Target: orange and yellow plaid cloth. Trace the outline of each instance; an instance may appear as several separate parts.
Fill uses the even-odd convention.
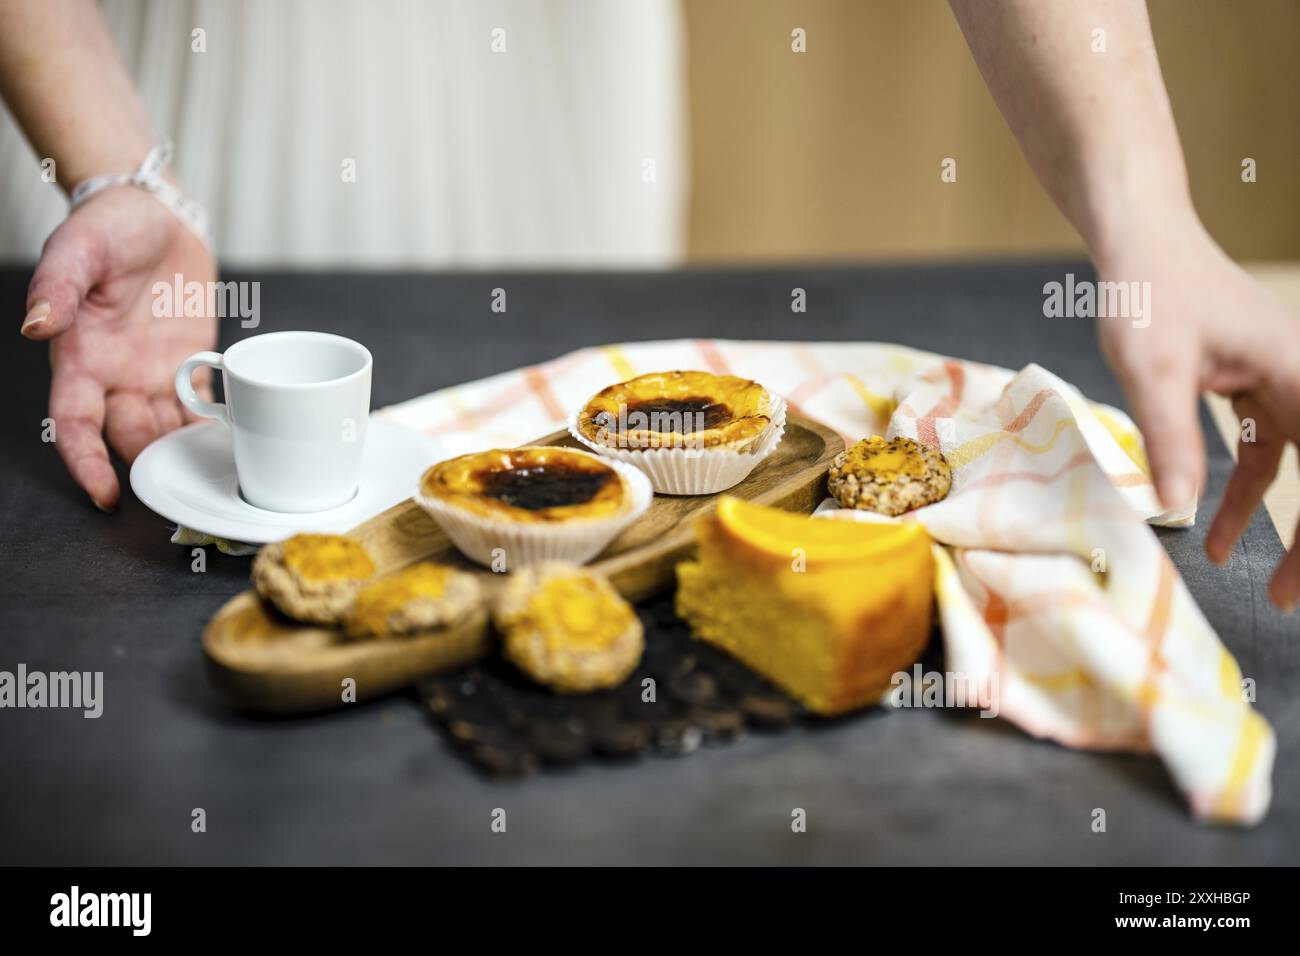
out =
[[[1140,434],[1123,412],[1087,401],[1075,388],[1036,364],[1017,372],[884,344],[676,340],[588,348],[537,365],[439,391],[384,410],[383,415],[438,439],[446,456],[521,443],[563,426],[569,413],[603,386],[649,371],[696,368],[753,378],[786,398],[791,408],[834,427],[850,443],[871,434],[906,435],[940,448],[954,468],[954,487],[946,501],[914,513],[937,540],[937,592],[949,672],[998,687],[998,713],[1031,734],[1077,748],[1155,753],[1162,759],[1199,819],[1253,824],[1268,810],[1275,745],[1272,729],[1247,703],[1238,666],[1203,617],[1148,524],[1190,524],[1195,514],[1162,514],[1149,479]]]

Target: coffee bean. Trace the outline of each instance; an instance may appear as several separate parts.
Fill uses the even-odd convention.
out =
[[[696,670],[679,674],[671,679],[668,686],[670,693],[683,702],[690,704],[703,704],[717,697],[717,684],[713,677],[706,673]]]
[[[737,742],[745,737],[745,718],[739,710],[710,707],[694,709],[690,713],[690,719],[703,731],[705,743],[716,745]]]
[[[687,755],[697,750],[703,741],[703,730],[687,718],[671,718],[656,726],[655,742],[658,749],[664,753],[680,756]]]
[[[422,704],[463,755],[492,775],[517,777],[533,773],[539,766],[571,764],[597,754],[606,757],[630,757],[652,748],[671,754],[689,754],[704,744],[725,744],[743,738],[747,725],[774,730],[789,726],[800,711],[786,695],[721,650],[694,639],[685,623],[676,616],[672,595],[654,599],[637,610],[646,628],[646,647],[639,667],[616,688],[594,694],[563,695],[535,684],[498,654],[458,672],[434,677],[419,683]],[[642,699],[646,677],[656,681],[656,701],[647,702]]]
[[[694,671],[697,664],[697,656],[693,653],[687,653],[678,657],[670,671],[670,680],[682,677]]]
[[[453,703],[453,696],[441,687],[435,686],[421,688],[421,696],[425,706],[430,712],[437,716],[444,716],[450,713]]]
[[[636,755],[647,749],[651,741],[650,725],[644,721],[618,721],[590,727],[590,737],[593,747],[597,753],[610,757],[627,757]]]
[[[773,694],[748,694],[741,699],[740,703],[742,712],[748,721],[763,729],[782,729],[787,727],[793,722],[795,711],[793,702],[786,698]]]
[[[681,655],[677,649],[664,642],[659,642],[654,645],[647,646],[643,653],[641,663],[638,669],[650,675],[662,675],[670,673],[680,659]]]
[[[590,751],[591,743],[583,723],[575,719],[559,720],[544,719],[533,721],[524,732],[528,747],[545,763],[556,764],[568,764],[578,761]]]
[[[727,689],[741,694],[770,689],[770,684],[731,658],[720,655],[705,665],[710,673]]]
[[[641,616],[647,625],[646,630],[650,632],[656,632],[662,629],[676,626],[681,623],[675,612],[675,601],[671,595],[666,598],[655,599],[642,606],[639,610]]]
[[[505,705],[501,711],[501,718],[505,725],[516,731],[521,731],[527,728],[532,718],[528,710],[512,703]]]
[[[537,771],[538,765],[536,757],[522,746],[515,745],[507,746],[480,745],[473,748],[471,756],[475,763],[490,774],[501,777],[522,777],[531,775]]]
[[[479,745],[508,746],[514,744],[514,737],[502,727],[479,723],[474,723],[464,720],[452,720],[446,725],[452,739],[462,744]]]

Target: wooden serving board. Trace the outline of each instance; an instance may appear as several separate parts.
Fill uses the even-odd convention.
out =
[[[486,606],[467,620],[435,634],[414,639],[353,641],[334,628],[301,624],[285,617],[249,589],[229,601],[210,621],[201,639],[211,679],[238,705],[262,712],[292,713],[326,709],[343,704],[344,679],[354,679],[356,700],[377,697],[414,684],[420,678],[479,659],[492,648]],[[623,596],[636,602],[672,586],[677,563],[689,557],[694,549],[693,519],[713,510],[718,496],[655,496],[649,511],[611,543],[589,566],[606,575]],[[742,482],[725,493],[763,504],[809,514],[826,496],[826,477],[831,461],[845,446],[837,434],[820,424],[791,412],[781,444]],[[480,576],[489,602],[504,577],[465,559],[426,512],[409,498],[349,532],[366,547],[382,577],[424,559],[459,566]],[[534,444],[581,447],[566,430],[543,438]]]

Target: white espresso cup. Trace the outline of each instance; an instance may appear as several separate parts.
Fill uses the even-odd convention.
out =
[[[309,513],[336,508],[354,498],[358,488],[370,400],[372,358],[365,346],[344,337],[307,330],[254,335],[228,348],[225,353],[200,352],[186,359],[176,371],[175,388],[182,403],[198,416],[214,418],[230,428],[241,497],[255,507],[281,513]],[[192,384],[193,370],[206,365],[222,371],[226,403],[200,400]]]

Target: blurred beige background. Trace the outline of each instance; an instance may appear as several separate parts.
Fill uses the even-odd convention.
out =
[[[743,8],[716,0],[684,0],[687,51],[691,187],[687,236],[688,259],[696,263],[970,257],[1083,253],[1079,238],[1042,191],[985,87],[945,0],[756,0]],[[1148,0],[1158,50],[1185,151],[1196,205],[1215,238],[1288,304],[1300,309],[1300,57],[1300,3],[1295,0]],[[1291,544],[1300,513],[1300,484],[1293,449],[1266,500],[1283,542]],[[1227,401],[1210,396],[1210,408],[1228,447],[1235,452],[1238,424]],[[940,163],[946,156],[957,159],[957,183],[940,181]],[[1248,156],[1257,162],[1257,182],[1242,183],[1241,163]],[[791,30],[805,30],[807,53],[791,52]]]
[[[1078,239],[1038,186],[984,85],[945,0],[539,0],[525,4],[502,0],[99,0],[159,131],[176,142],[175,165],[188,190],[210,210],[223,263],[248,267],[367,268],[650,268],[692,262],[978,257],[1079,251]],[[1160,54],[1186,150],[1196,201],[1212,233],[1240,260],[1300,260],[1300,109],[1300,0],[1149,0]],[[62,195],[40,177],[39,161],[0,108],[0,259],[29,262],[67,211]],[[340,182],[340,160],[351,156],[361,171],[354,182]],[[1241,182],[1243,156],[1258,161],[1258,182]],[[512,39],[507,51],[493,52],[489,37],[498,28]],[[957,161],[957,183],[939,180],[944,157]],[[190,41],[195,24],[206,29],[206,49],[196,54]],[[791,52],[793,29],[806,32],[807,53]],[[1088,36],[1080,36],[1080,56],[1091,56]]]
[[[739,6],[715,0],[685,0],[692,182],[687,251],[691,261],[934,257],[1049,253],[1081,249],[1076,235],[1042,192],[979,76],[946,0],[762,0]],[[1295,0],[1149,0],[1153,29],[1187,157],[1196,203],[1211,233],[1238,259],[1300,258],[1300,57],[1300,3]],[[1240,180],[1243,157],[1256,159],[1258,182],[1247,185]],[[957,159],[957,183],[939,181],[942,158]],[[806,30],[807,53],[791,52],[791,30]]]

